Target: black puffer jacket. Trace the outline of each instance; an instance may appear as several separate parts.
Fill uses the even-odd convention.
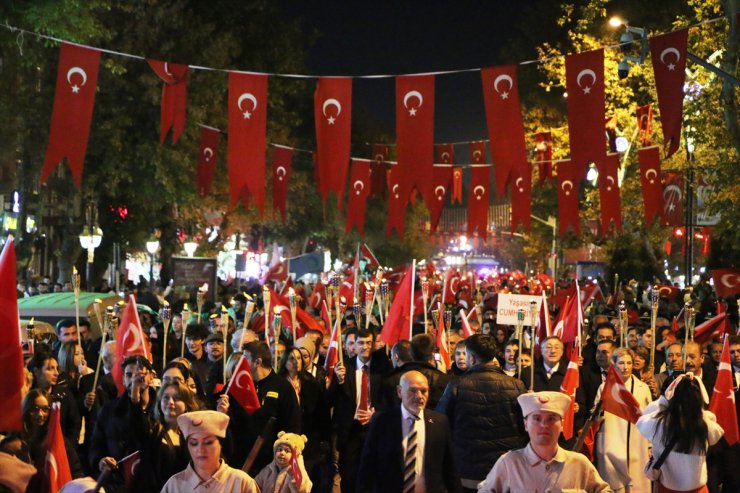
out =
[[[465,487],[475,483],[484,480],[494,464],[502,454],[510,450],[521,448],[527,443],[520,406],[516,398],[527,391],[522,382],[504,374],[501,369],[489,363],[473,366],[458,379],[448,385],[436,410],[447,414],[452,428],[454,457]]]

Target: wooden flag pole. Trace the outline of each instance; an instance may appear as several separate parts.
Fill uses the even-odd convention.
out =
[[[414,302],[414,289],[415,285],[416,265],[416,260],[414,259],[412,263],[412,267],[410,283],[410,299],[409,306],[410,304],[409,313],[409,341],[413,338],[413,324]]]

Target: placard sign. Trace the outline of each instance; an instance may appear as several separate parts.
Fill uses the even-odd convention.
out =
[[[499,293],[498,297],[497,318],[497,324],[504,325],[517,325],[517,313],[519,309],[523,309],[525,314],[523,326],[531,326],[531,308],[530,303],[537,302],[537,315],[541,308],[542,296],[525,295],[509,294]]]
[[[208,285],[208,292],[205,299],[215,301],[215,292],[217,288],[217,262],[215,258],[204,258],[178,257],[172,256],[173,272],[173,278],[176,287],[185,289],[193,294],[206,282]],[[194,297],[191,303],[195,302]]]

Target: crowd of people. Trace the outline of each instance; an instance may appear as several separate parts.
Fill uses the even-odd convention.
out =
[[[479,318],[469,319],[473,334],[466,337],[459,314],[454,318],[447,342],[452,362],[448,369],[440,356],[434,324],[418,316],[411,338],[387,347],[378,336],[382,328],[374,316],[368,321],[349,312],[341,321],[341,353],[335,366],[326,364],[333,332],[308,308],[323,330],[305,329],[293,340],[291,327],[283,327],[277,340],[265,339],[264,324],[253,322],[263,314],[258,289],[253,298],[257,307],[249,319],[245,294],[234,296],[224,317],[218,303],[207,305],[199,319],[194,312],[183,318],[181,306],[174,300],[165,358],[164,325],[157,317],[157,296],[142,292],[137,301],[152,300],[154,310],[140,310],[140,320],[152,358],[134,354],[116,361],[116,337],[94,338],[88,320],[59,320],[53,338],[38,342],[27,356],[27,386],[22,406],[23,431],[5,433],[0,444],[0,491],[45,491],[49,417],[57,403],[72,480],[68,491],[91,491],[97,481],[105,491],[386,492],[484,491],[489,492],[600,491],[641,492],[703,491],[728,493],[740,490],[740,444],[728,444],[707,405],[716,378],[723,343],[716,337],[703,344],[688,340],[671,323],[674,308],[664,299],[653,331],[649,317],[639,317],[650,305],[641,294],[624,292],[629,308],[638,313],[622,331],[615,308],[595,301],[588,305],[578,370],[580,383],[575,394],[574,435],[567,440],[561,432],[572,399],[561,391],[573,347],[554,334],[533,342],[517,337],[515,327],[497,324],[495,307],[482,301]],[[643,412],[636,425],[607,411],[594,412],[612,366]],[[260,408],[247,410],[226,391],[241,359],[248,363]],[[735,396],[740,382],[740,335],[728,337]],[[577,435],[591,417],[599,424],[592,445],[583,446]],[[650,457],[661,460],[660,479],[652,482],[643,471]],[[112,374],[115,367],[122,368],[123,387],[119,392]]]

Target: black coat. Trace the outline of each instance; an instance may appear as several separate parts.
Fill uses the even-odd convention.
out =
[[[482,481],[502,454],[513,449],[523,448],[527,441],[521,409],[516,398],[527,391],[521,381],[505,375],[501,369],[490,363],[477,365],[469,369],[459,378],[448,385],[440,402],[436,410],[446,414],[453,430],[453,447],[455,460],[462,479]]]
[[[403,488],[402,414],[399,406],[376,414],[373,418],[363,448],[358,476],[357,492],[400,492]],[[424,458],[424,477],[427,493],[462,492],[462,487],[454,462],[452,451],[452,439],[448,421],[445,415],[431,410],[424,410],[425,437]]]
[[[442,396],[447,385],[451,379],[449,375],[444,373],[427,363],[412,361],[405,364],[395,369],[382,380],[382,398],[383,408],[386,409],[397,407],[402,402],[398,396],[396,387],[399,385],[401,376],[405,373],[413,370],[422,373],[427,379],[429,386],[429,393],[427,405],[430,408],[435,408]]]

